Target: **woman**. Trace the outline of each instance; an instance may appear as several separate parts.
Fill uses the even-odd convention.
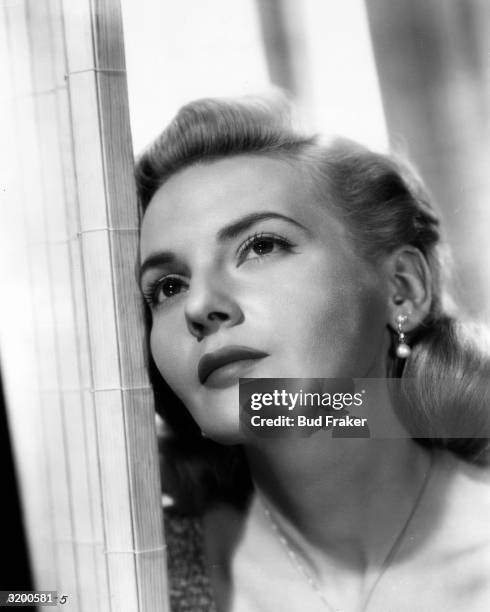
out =
[[[343,140],[324,145],[293,130],[284,104],[245,100],[201,100],[185,107],[138,162],[137,179],[144,214],[141,231],[141,288],[151,312],[150,342],[156,399],[174,433],[164,441],[165,475],[176,503],[168,521],[169,566],[174,610],[268,611],[343,610],[485,610],[489,604],[490,535],[486,518],[490,509],[488,477],[481,466],[487,459],[488,405],[484,395],[489,376],[488,357],[444,308],[438,219],[420,185],[393,160]],[[283,435],[258,436],[239,423],[238,378],[376,379],[376,418],[391,434],[381,438],[335,436],[327,426],[301,434],[294,428]],[[401,388],[391,384],[401,376]]]

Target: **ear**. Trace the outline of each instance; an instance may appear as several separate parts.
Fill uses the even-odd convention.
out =
[[[389,325],[396,330],[398,316],[404,314],[407,318],[403,326],[405,331],[411,331],[420,325],[429,313],[432,301],[431,274],[426,259],[418,249],[406,244],[390,254],[385,263],[389,287],[388,298],[388,310],[390,318]]]

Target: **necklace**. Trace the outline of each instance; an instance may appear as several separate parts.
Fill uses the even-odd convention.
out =
[[[409,514],[402,526],[388,552],[373,583],[366,596],[362,610],[365,611],[373,594],[383,575],[390,566],[393,559],[401,544],[411,522],[422,500],[433,470],[433,453],[430,456],[430,464],[413,504]],[[327,610],[331,612],[340,612],[340,610],[331,605],[318,585],[292,548],[289,541],[284,532],[274,519],[271,511],[261,496],[260,498],[264,512],[271,527],[286,552],[297,572],[302,575],[310,587],[315,593]]]

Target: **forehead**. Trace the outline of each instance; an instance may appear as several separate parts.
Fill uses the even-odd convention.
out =
[[[143,256],[165,245],[171,246],[180,239],[188,240],[216,233],[220,228],[241,216],[255,212],[275,212],[291,216],[301,223],[314,226],[327,217],[326,208],[315,203],[306,173],[299,163],[293,164],[282,160],[264,156],[243,155],[215,161],[205,164],[196,164],[181,171],[171,177],[155,194],[146,210],[142,225],[141,238],[141,250]]]

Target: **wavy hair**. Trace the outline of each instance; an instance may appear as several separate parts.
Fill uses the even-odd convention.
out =
[[[272,156],[297,166],[307,173],[315,197],[322,201],[341,219],[353,238],[352,243],[362,256],[373,263],[403,245],[410,245],[422,252],[431,273],[432,304],[426,319],[408,338],[413,351],[407,361],[396,358],[394,333],[389,357],[389,377],[401,377],[405,399],[396,406],[399,416],[411,434],[423,444],[447,448],[466,460],[478,464],[489,463],[488,439],[484,436],[489,430],[488,391],[490,379],[489,348],[482,343],[483,331],[475,332],[451,315],[444,289],[444,273],[447,269],[447,260],[441,243],[439,218],[422,183],[410,168],[393,157],[373,152],[351,141],[339,139],[324,144],[317,136],[305,135],[294,128],[286,99],[276,98],[202,99],[184,106],[169,125],[137,161],[136,176],[142,214],[157,190],[174,174],[191,165],[208,163],[224,157],[247,154]],[[165,473],[172,493],[188,512],[199,512],[218,499],[225,499],[239,505],[244,504],[252,485],[240,447],[224,447],[202,437],[198,428],[152,364],[151,373],[157,408],[175,434],[161,442]],[[462,428],[450,431],[464,431],[464,438],[440,434],[448,430],[448,423]]]

